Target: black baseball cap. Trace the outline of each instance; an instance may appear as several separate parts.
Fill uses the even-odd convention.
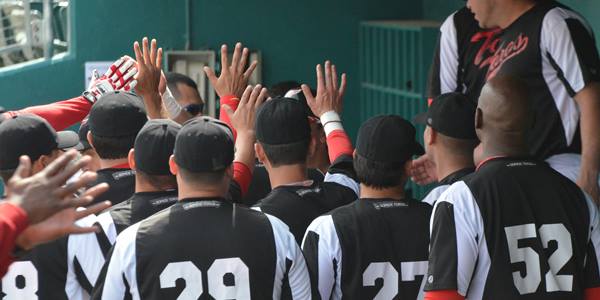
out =
[[[205,116],[192,119],[186,122],[177,135],[175,143],[174,152],[175,161],[178,166],[188,171],[197,173],[204,172],[210,172],[223,170],[232,164],[234,157],[234,140],[232,130],[224,123],[216,119]]]
[[[416,140],[416,130],[411,123],[399,116],[393,115],[382,115],[371,118],[361,125],[358,134],[356,145],[356,154],[364,158],[368,161],[383,164],[397,165],[399,166],[404,163],[415,155],[421,155],[425,153],[423,148]]]
[[[473,102],[468,99],[464,94],[458,93],[446,93],[434,98],[427,112],[418,115],[412,120],[418,124],[424,124],[431,127],[438,132],[446,136],[459,139],[472,140],[477,139],[475,131],[475,115],[476,107]]]
[[[57,133],[45,119],[32,114],[22,114],[5,119],[0,125],[0,159],[0,170],[11,170],[16,169],[19,163],[19,157],[23,155],[29,156],[32,161],[38,160],[40,156],[50,154],[53,150],[60,149],[67,149],[75,147],[79,142],[77,134],[71,131],[62,131]]]
[[[136,137],[134,146],[135,152],[135,168],[149,175],[170,175],[169,164],[169,159],[173,152],[174,147],[177,134],[182,127],[178,124],[168,119],[157,119],[155,120],[149,120],[140,131]]]
[[[94,103],[89,114],[88,122],[90,130],[94,136],[105,137],[116,137],[135,136],[144,125],[147,120],[146,112],[144,107],[142,98],[130,92],[116,91],[104,95]]]
[[[296,99],[278,97],[266,102],[260,107],[256,117],[255,126],[257,139],[261,144],[272,145],[276,145],[291,144],[309,140],[311,136],[311,131],[308,118],[308,113],[306,107]]]

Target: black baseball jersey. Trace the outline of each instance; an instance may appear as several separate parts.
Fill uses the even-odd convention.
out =
[[[459,10],[447,18],[441,27],[437,45],[429,75],[428,90],[428,98],[434,98],[442,94],[453,92],[459,92],[465,94],[476,104],[481,90],[486,81],[485,76],[497,45],[499,30],[485,30],[481,29],[470,10],[466,7]]]
[[[252,176],[252,180],[248,190],[244,197],[242,203],[248,206],[253,206],[260,200],[266,197],[271,191],[270,179],[268,173],[266,169],[262,163],[256,162]],[[308,169],[308,178],[316,182],[323,182],[324,176],[319,170],[315,169]]]
[[[350,156],[341,156],[331,167],[327,174],[324,182],[310,182],[306,185],[288,185],[280,186],[272,190],[267,197],[259,201],[255,208],[261,211],[275,216],[288,225],[298,244],[300,244],[308,226],[315,218],[336,208],[350,203],[357,199],[358,188],[358,184],[353,174],[352,159]]]
[[[422,289],[423,278],[427,271],[429,240],[429,222],[432,209],[430,205],[414,200],[368,199],[360,199],[348,205],[336,209],[329,213],[314,220],[308,228],[302,246],[314,285],[317,285],[321,299],[416,299]]]
[[[169,208],[129,227],[118,236],[107,265],[94,290],[92,299],[234,299],[310,299],[311,291],[309,276],[302,253],[286,225],[275,217],[219,199],[195,198],[181,200]]]
[[[486,162],[474,173],[454,184],[440,197],[434,209],[431,224],[431,246],[426,291],[441,290],[454,290],[470,299],[582,299],[584,289],[600,287],[600,271],[598,265],[600,253],[600,219],[596,205],[571,181],[550,168],[546,163],[533,160],[497,158]]]
[[[135,171],[130,169],[106,168],[108,169],[102,169],[97,171],[97,177],[96,181],[90,184],[89,187],[102,183],[109,183],[109,190],[94,199],[94,203],[99,203],[103,201],[111,201],[113,205],[120,203],[130,198],[135,193]]]
[[[464,177],[470,174],[474,171],[474,168],[465,168],[456,171],[439,181],[438,186],[431,190],[422,201],[431,205],[433,207],[443,192],[447,190],[453,183],[460,181]]]

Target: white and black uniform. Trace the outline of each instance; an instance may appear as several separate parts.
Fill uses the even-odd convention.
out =
[[[438,186],[431,190],[422,201],[431,205],[434,206],[437,201],[443,192],[444,192],[454,183],[461,180],[464,177],[470,174],[474,171],[474,168],[464,168],[457,171],[447,176],[438,182]]]
[[[308,272],[300,249],[285,224],[276,218],[229,202],[224,199],[193,198],[181,200],[172,206],[128,228],[119,235],[107,265],[106,273],[102,275],[94,291],[92,299],[251,299],[311,299],[311,288]]]
[[[280,219],[289,226],[290,230],[295,237],[298,244],[301,243],[308,226],[315,218],[336,208],[351,203],[357,199],[358,188],[358,184],[355,178],[352,162],[352,157],[343,155],[334,162],[326,175],[324,182],[312,182],[308,185],[286,185],[277,187],[256,205],[256,209],[274,216]]]
[[[118,234],[127,227],[177,202],[177,191],[135,194],[132,198],[112,207],[106,212],[98,216],[92,215],[78,221],[76,225],[86,227],[100,224],[102,231],[95,234],[72,235],[47,244],[40,245],[19,259],[4,277],[2,283],[2,292],[7,299],[35,299],[36,295],[40,299],[87,299],[90,295],[108,253]]]
[[[596,206],[575,184],[552,169],[546,163],[535,160],[497,158],[486,162],[474,173],[454,184],[440,197],[434,209],[431,222],[431,245],[428,276],[425,291],[454,290],[470,299],[582,299],[584,289],[600,287],[600,271],[598,264],[600,253],[600,218]]]
[[[439,38],[429,75],[427,94],[428,98],[432,99],[443,94],[454,92],[459,92],[464,94],[476,104],[481,90],[486,81],[485,77],[492,57],[499,30],[485,30],[480,28],[472,13],[468,8],[464,7],[448,17],[440,28]]]

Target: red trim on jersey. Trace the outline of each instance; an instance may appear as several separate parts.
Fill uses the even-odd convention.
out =
[[[333,162],[342,155],[348,155],[352,156],[354,150],[350,139],[345,131],[340,129],[338,129],[333,131],[327,136],[327,140],[328,150],[330,162],[334,163]]]
[[[584,300],[596,300],[600,299],[600,287],[595,287],[597,288],[591,288],[585,289],[584,294]]]
[[[116,165],[110,167],[109,169],[131,169],[130,165],[128,164],[130,163],[124,163]]]
[[[456,290],[440,290],[438,291],[431,291],[425,292],[424,300],[464,300],[465,298],[466,297],[460,295]]]
[[[508,156],[492,156],[487,158],[482,161],[477,165],[476,170],[477,171],[486,163],[492,160],[500,158],[506,157]]]
[[[252,174],[249,167],[245,164],[241,162],[234,162],[234,167],[233,172],[234,170],[233,180],[237,182],[241,189],[241,192],[242,196],[246,196],[245,195],[248,191],[250,184],[252,180]]]
[[[236,131],[233,127],[229,118],[229,117],[224,109],[225,105],[229,106],[234,112],[237,110],[240,100],[234,95],[227,95],[225,96],[220,98],[220,106],[219,119],[224,122],[231,128],[233,132],[234,137],[234,141],[237,135]]]
[[[17,237],[26,229],[29,224],[29,221],[26,212],[21,208],[9,202],[0,204],[0,276],[4,276],[9,266],[13,260],[11,253],[14,250]]]
[[[56,131],[60,131],[82,121],[88,114],[93,104],[83,97],[79,97],[49,104],[29,107],[16,111],[9,111],[4,114],[8,118],[21,114],[27,113],[34,114],[46,120]]]
[[[430,107],[433,101],[433,98],[429,98],[428,97],[427,102],[428,107]]]

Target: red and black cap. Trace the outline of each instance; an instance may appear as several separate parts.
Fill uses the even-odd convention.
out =
[[[416,140],[416,130],[412,124],[399,116],[393,115],[382,115],[371,118],[361,125],[358,134],[356,145],[356,154],[370,162],[382,164],[400,165],[404,163],[415,155],[420,155],[424,154],[424,149]]]
[[[234,140],[232,130],[224,123],[211,117],[203,116],[186,122],[177,135],[175,143],[174,152],[175,161],[179,167],[191,172],[197,173],[219,171],[225,169],[233,163],[234,155]]]
[[[29,156],[32,161],[38,160],[40,156],[50,154],[53,150],[60,149],[67,149],[72,148],[78,145],[79,141],[78,135],[74,132],[70,131],[62,131],[57,133],[50,125],[47,121],[40,117],[30,114],[22,114],[7,119],[0,123],[0,157],[0,170],[11,170],[16,169],[19,163],[19,157],[23,155]]]
[[[438,132],[446,136],[459,139],[472,140],[477,139],[475,131],[475,115],[476,107],[473,102],[469,100],[466,96],[460,93],[447,93],[439,96],[434,99],[427,112],[418,115],[414,117],[413,122],[429,126]]]
[[[272,145],[279,145],[290,144],[308,141],[311,136],[311,131],[308,116],[308,112],[306,106],[296,99],[278,97],[266,102],[260,107],[256,117],[255,126],[257,139],[261,144]]]
[[[170,157],[173,153],[175,144],[176,137],[182,126],[170,120],[164,119],[157,119],[155,120],[149,120],[140,131],[136,137],[134,146],[135,152],[135,168],[149,175],[170,175],[169,164]]]

